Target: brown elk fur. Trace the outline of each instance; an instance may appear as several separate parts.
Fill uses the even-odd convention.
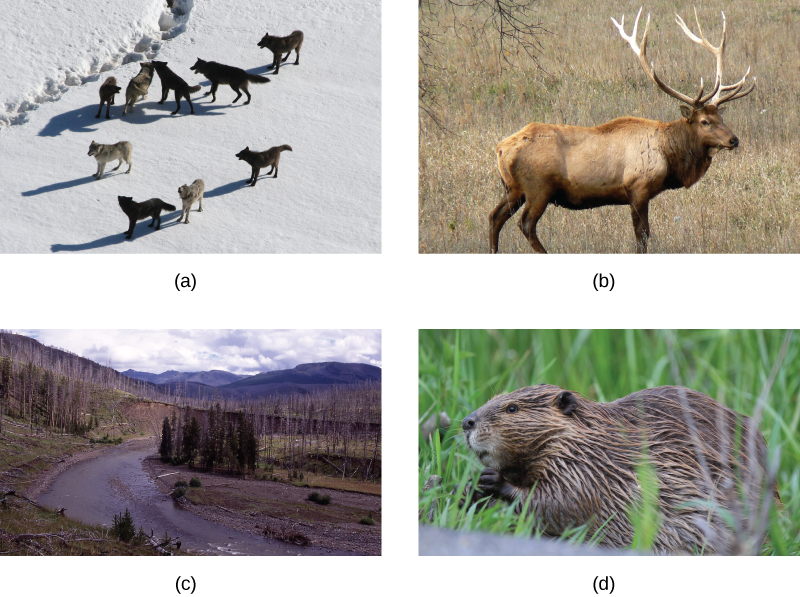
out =
[[[657,509],[660,526],[652,548],[657,553],[730,553],[739,538],[756,533],[750,521],[757,520],[762,504],[779,499],[776,489],[767,486],[767,444],[752,420],[693,390],[671,386],[643,390],[609,403],[596,403],[556,386],[542,384],[495,397],[462,421],[466,442],[485,467],[478,483],[478,497],[488,496],[516,504],[518,513],[527,502],[548,535],[559,536],[566,530],[586,523],[590,535],[599,530],[603,537],[601,545],[619,548],[631,547],[634,530],[629,518],[630,509],[641,503],[642,491],[637,465],[649,463],[658,480]],[[723,512],[745,513],[744,528],[731,529]],[[757,547],[764,537],[754,537]]]
[[[630,117],[616,119],[596,127],[585,127],[532,123],[499,143],[496,148],[500,174],[506,190],[504,198],[490,214],[490,250],[497,253],[500,232],[505,222],[525,204],[519,226],[535,251],[546,253],[536,234],[536,225],[550,203],[570,209],[585,209],[607,205],[630,205],[639,252],[646,252],[650,232],[648,217],[649,201],[665,190],[691,186],[703,176],[711,164],[713,155],[721,148],[732,149],[738,145],[738,139],[724,123],[716,106],[710,105],[698,110],[682,105],[683,117],[669,123]]]

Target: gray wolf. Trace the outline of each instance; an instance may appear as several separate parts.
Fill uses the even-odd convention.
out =
[[[189,104],[191,109],[191,113],[194,114],[193,106],[190,97],[190,93],[194,93],[201,90],[201,85],[190,87],[181,77],[176,74],[167,66],[167,62],[152,61],[159,76],[162,88],[162,97],[158,104],[163,104],[167,97],[170,90],[174,90],[174,94],[177,105],[176,110],[171,113],[176,114],[180,109],[180,101],[181,97],[185,98]]]
[[[106,105],[106,119],[110,118],[109,112],[110,108],[115,102],[115,95],[121,91],[121,87],[117,86],[115,77],[108,77],[99,89],[100,103],[99,109],[96,118],[100,118],[104,102]]]
[[[133,106],[139,98],[146,99],[149,87],[152,81],[154,66],[151,62],[144,62],[140,64],[140,71],[129,83],[126,90],[126,102],[122,115],[124,116],[129,108],[132,113],[134,110]]]
[[[118,170],[124,161],[128,163],[129,167],[125,174],[130,173],[132,166],[131,156],[132,152],[132,146],[130,142],[124,141],[109,145],[101,144],[92,141],[88,155],[96,158],[98,164],[97,171],[94,175],[99,181],[102,178],[106,163],[119,159],[119,164],[112,171]]]
[[[185,223],[189,225],[189,214],[191,206],[196,202],[199,202],[199,212],[203,211],[202,206],[202,202],[204,191],[204,183],[202,179],[197,179],[190,185],[184,185],[179,187],[178,191],[182,201],[182,212],[178,222],[183,221],[185,215]]]
[[[292,152],[292,148],[288,145],[273,147],[263,152],[256,152],[252,151],[247,147],[236,155],[236,157],[247,162],[252,167],[252,173],[246,184],[250,184],[251,186],[255,186],[261,169],[267,166],[271,168],[267,175],[274,173],[273,178],[276,178],[278,173],[278,166],[281,152],[288,150]]]
[[[265,83],[271,81],[268,78],[257,75],[253,75],[248,73],[242,69],[226,65],[211,61],[205,61],[198,58],[197,62],[190,70],[203,75],[211,82],[211,90],[204,95],[212,94],[212,103],[216,101],[216,92],[220,84],[228,84],[238,94],[233,101],[234,104],[241,96],[243,90],[248,99],[244,104],[249,104],[251,100],[251,96],[248,90],[249,83]]]
[[[143,202],[136,202],[130,197],[118,196],[118,201],[120,206],[123,211],[129,218],[129,227],[126,234],[126,239],[131,239],[137,221],[149,217],[153,218],[148,227],[152,227],[156,224],[155,229],[159,231],[161,222],[161,210],[171,211],[176,211],[176,207],[163,201],[158,198],[153,198]]]
[[[278,74],[281,63],[287,60],[292,50],[296,51],[296,58],[295,65],[299,65],[299,52],[303,43],[303,35],[302,31],[296,30],[286,37],[271,36],[267,32],[258,44],[259,47],[269,49],[273,54],[273,64],[270,66],[275,68],[274,74]],[[286,56],[281,60],[281,55],[285,52]]]

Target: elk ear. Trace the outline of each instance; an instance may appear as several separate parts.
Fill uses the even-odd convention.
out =
[[[718,115],[722,115],[725,111],[727,107],[728,106],[725,106],[717,108],[717,113]]]
[[[576,410],[576,398],[571,392],[563,391],[556,397],[556,405],[564,415],[570,415]]]
[[[680,106],[681,115],[687,119],[687,121],[691,121],[693,115],[694,115],[695,111],[691,107],[683,105]]]

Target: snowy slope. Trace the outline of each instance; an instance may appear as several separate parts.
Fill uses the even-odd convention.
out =
[[[0,26],[0,125],[18,124],[26,121],[29,111],[44,102],[56,100],[71,87],[92,80],[91,75],[113,69],[121,64],[152,57],[160,48],[162,33],[158,22],[163,19],[165,29],[169,28],[169,12],[164,0],[129,0],[111,3],[98,1],[66,2],[55,0],[28,0],[24,2],[3,2]],[[187,0],[182,0],[181,12],[188,12]],[[52,51],[56,42],[58,51]]]
[[[17,19],[36,19],[3,35],[17,35],[18,43],[4,43],[0,63],[18,59],[20,47],[33,47],[31,59],[20,58],[24,77],[5,71],[1,96],[7,104],[26,99],[41,105],[23,116],[23,124],[0,127],[0,252],[261,253],[339,253],[380,252],[380,0],[292,0],[242,3],[231,0],[195,0],[183,26],[165,34],[172,39],[141,42],[157,25],[166,5],[143,0],[130,0],[126,9],[136,6],[143,16],[120,16],[98,0],[84,0],[81,12],[87,29],[114,42],[105,48],[76,33],[73,20],[53,22],[37,11],[25,12],[4,0]],[[160,107],[161,83],[155,75],[148,98],[137,103],[135,114],[121,118],[124,88],[139,69],[137,62],[122,63],[134,52],[163,61],[190,84],[204,86],[193,98],[196,113],[191,115],[185,100],[177,116],[172,96]],[[202,213],[192,212],[190,225],[176,223],[181,210],[163,215],[160,232],[147,227],[150,219],[139,222],[131,242],[124,239],[127,219],[118,206],[117,195],[131,196],[138,202],[155,196],[179,207],[178,186],[203,178],[206,190]],[[221,84],[215,105],[203,93],[211,87],[206,78],[189,70],[198,57],[236,66],[271,79],[270,83],[250,86],[252,104],[231,103],[236,93]],[[95,182],[96,161],[86,153],[92,140],[105,144],[128,140],[133,144],[133,169],[126,176],[124,167]],[[286,143],[294,149],[281,155],[279,179],[261,177],[254,189],[244,185],[251,168],[234,156],[246,146],[259,152]],[[294,52],[276,76],[267,67],[273,57],[256,45],[265,33],[286,35],[297,28],[305,33],[300,65],[294,66]],[[37,100],[34,81],[58,80],[58,73],[71,73],[87,83],[69,88],[54,101]],[[112,120],[96,119],[99,85],[111,74],[123,89],[112,109]],[[74,4],[68,0],[50,0],[49,4],[64,10]]]

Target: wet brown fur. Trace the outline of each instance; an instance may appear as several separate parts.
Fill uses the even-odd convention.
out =
[[[100,104],[96,118],[100,118],[104,102],[106,105],[106,119],[110,118],[109,109],[110,111],[110,105],[115,105],[115,95],[121,91],[121,87],[117,86],[115,77],[108,77],[101,86],[99,90]]]
[[[463,420],[466,442],[487,468],[481,474],[478,493],[517,504],[518,513],[533,490],[530,504],[547,535],[558,536],[568,528],[588,523],[591,534],[607,521],[601,545],[617,548],[631,547],[634,530],[625,513],[642,499],[635,469],[647,451],[658,480],[658,509],[661,525],[652,549],[660,554],[727,553],[734,541],[734,531],[707,505],[712,502],[725,511],[740,508],[750,516],[770,497],[774,488],[765,489],[767,448],[766,441],[750,419],[693,390],[671,386],[643,390],[609,403],[596,403],[558,387],[542,384],[495,397]],[[779,502],[776,488],[773,496]]]

